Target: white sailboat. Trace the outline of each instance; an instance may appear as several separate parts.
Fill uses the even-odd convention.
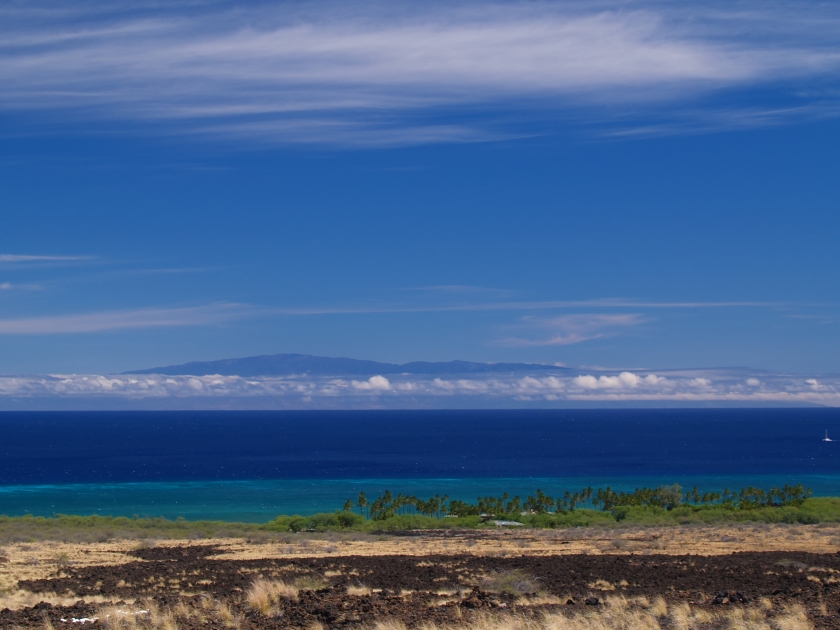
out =
[[[826,432],[825,437],[821,440],[824,442],[830,442],[834,441],[828,436],[828,432],[826,429]]]

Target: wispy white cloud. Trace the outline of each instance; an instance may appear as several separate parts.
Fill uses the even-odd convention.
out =
[[[607,127],[598,132],[600,136],[608,138],[629,138],[656,137],[676,135],[692,135],[736,129],[757,129],[780,125],[788,122],[810,120],[836,118],[840,115],[840,106],[836,97],[823,94],[818,101],[804,105],[793,105],[786,107],[744,106],[728,110],[717,110],[706,108],[684,109],[663,117],[659,120],[636,122],[631,121],[624,125],[615,125]]]
[[[516,346],[540,346],[569,345],[583,342],[614,334],[620,329],[637,326],[646,322],[650,319],[638,313],[628,314],[577,314],[546,318],[524,317],[523,322],[530,328],[549,331],[549,336],[536,338],[530,337],[510,337],[500,340],[501,345]]]
[[[91,260],[95,257],[89,256],[69,256],[47,255],[31,255],[9,254],[0,254],[0,263],[32,263],[55,262],[63,262],[74,261]]]
[[[803,104],[755,113],[742,109],[710,113],[732,126],[805,115],[802,108],[838,109],[824,88],[818,97],[805,98],[802,81],[830,81],[840,65],[839,12],[829,4],[798,5],[795,11],[782,2],[731,5],[714,3],[596,2],[475,3],[400,5],[380,3],[234,6],[218,3],[131,8],[119,3],[94,3],[77,12],[42,0],[4,12],[0,25],[0,108],[30,113],[61,110],[80,119],[141,121],[167,125],[167,130],[247,138],[253,141],[394,144],[483,140],[536,132],[504,124],[460,123],[451,116],[475,106],[516,107],[529,120],[549,118],[564,110],[584,119],[619,120],[620,128],[640,128],[638,122],[626,121],[627,104],[650,113],[650,104],[681,104],[724,88],[749,88],[793,81]],[[666,124],[685,127],[685,107]],[[698,116],[710,119],[706,107]],[[446,112],[446,123],[434,118]]]
[[[278,307],[270,310],[275,314],[293,316],[343,314],[407,313],[477,311],[513,311],[552,310],[586,308],[611,309],[710,309],[733,308],[764,308],[781,306],[784,304],[773,302],[741,301],[710,301],[706,302],[678,301],[673,302],[661,301],[650,301],[616,298],[586,300],[500,301],[421,304],[385,303],[358,306],[290,307]]]
[[[510,295],[511,291],[506,289],[493,288],[470,285],[433,285],[431,286],[410,287],[402,289],[404,291],[419,292],[435,294],[452,295],[474,294],[479,295],[494,295],[499,296],[506,295]]]
[[[0,291],[7,291],[18,290],[31,291],[38,290],[42,287],[40,285],[28,283],[23,284],[19,283],[12,283],[7,281],[0,283]]]
[[[104,332],[121,329],[205,325],[246,317],[306,316],[356,314],[384,314],[452,312],[555,310],[585,306],[596,306],[606,309],[631,306],[651,308],[724,308],[773,306],[767,303],[737,302],[684,303],[642,302],[610,299],[585,301],[505,302],[480,302],[455,304],[415,305],[381,305],[352,307],[258,307],[253,305],[224,303],[178,308],[145,308],[69,314],[43,315],[0,319],[0,335],[61,334]],[[528,328],[552,331],[550,337],[541,339],[510,338],[500,341],[504,345],[568,345],[615,333],[618,329],[636,326],[650,319],[640,314],[574,314],[548,318],[522,318]],[[39,285],[21,285],[5,282],[0,285],[0,290],[21,289],[39,289]]]
[[[0,335],[12,335],[89,333],[131,329],[189,326],[215,324],[243,317],[253,313],[253,309],[240,304],[216,304],[194,307],[172,308],[151,308],[130,310],[108,311],[90,313],[8,319],[0,319]]]

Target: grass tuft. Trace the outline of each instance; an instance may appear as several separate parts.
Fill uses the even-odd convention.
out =
[[[486,591],[520,597],[524,595],[538,594],[541,590],[539,585],[534,578],[518,570],[497,572],[486,576],[481,580],[480,587]]]
[[[648,609],[651,614],[656,617],[660,618],[664,618],[668,616],[668,607],[666,602],[663,597],[659,596],[652,603]]]
[[[307,575],[295,579],[294,584],[300,591],[317,591],[329,587],[329,583],[320,577],[313,575]]]
[[[267,580],[262,577],[253,582],[246,594],[246,602],[250,609],[266,617],[276,617],[282,615],[282,601],[297,601],[300,588],[294,584],[290,584],[281,580]]]

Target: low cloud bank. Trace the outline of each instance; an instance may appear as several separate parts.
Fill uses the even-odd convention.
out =
[[[119,401],[183,401],[189,399],[213,400],[230,407],[249,400],[271,400],[286,408],[441,407],[470,404],[482,407],[539,404],[543,406],[566,405],[578,402],[621,404],[656,403],[685,404],[791,404],[840,406],[840,377],[765,373],[751,374],[743,370],[682,370],[653,373],[645,371],[583,372],[579,374],[491,375],[465,378],[447,377],[423,378],[416,375],[375,375],[365,380],[308,376],[274,377],[133,375],[110,376],[98,375],[55,375],[0,377],[0,401],[43,399],[69,400],[91,398]]]

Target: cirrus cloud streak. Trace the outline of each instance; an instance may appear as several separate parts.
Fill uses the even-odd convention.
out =
[[[502,107],[508,120],[548,120],[563,110],[574,117],[616,119],[616,111],[658,103],[677,104],[727,88],[745,88],[791,81],[798,87],[812,79],[829,80],[840,66],[840,39],[832,29],[839,16],[828,5],[810,5],[792,13],[783,3],[741,4],[738,10],[715,4],[684,8],[656,2],[550,3],[428,3],[413,8],[382,4],[254,5],[247,8],[220,3],[130,11],[120,3],[96,2],[77,12],[42,1],[0,13],[0,109],[22,112],[72,112],[75,120],[140,122],[160,125],[169,132],[236,137],[254,141],[376,145],[485,140],[535,133],[535,129],[501,123],[484,125],[458,116],[475,108]],[[723,122],[719,111],[717,124],[740,125],[763,114],[754,112]],[[800,116],[812,102],[790,107],[788,115]]]
[[[615,334],[619,329],[638,326],[648,321],[647,317],[637,313],[623,314],[575,314],[546,318],[524,317],[523,325],[540,330],[547,330],[551,333],[549,337],[531,338],[514,337],[501,340],[499,344],[510,346],[559,346],[575,344]]]
[[[33,263],[56,262],[81,261],[86,260],[92,260],[93,256],[78,256],[56,255],[33,255],[11,254],[0,254],[0,263]]]
[[[225,303],[212,305],[177,308],[150,308],[50,316],[41,316],[0,320],[0,335],[32,335],[90,333],[132,329],[207,325],[220,323],[249,315],[254,311],[243,305]]]

